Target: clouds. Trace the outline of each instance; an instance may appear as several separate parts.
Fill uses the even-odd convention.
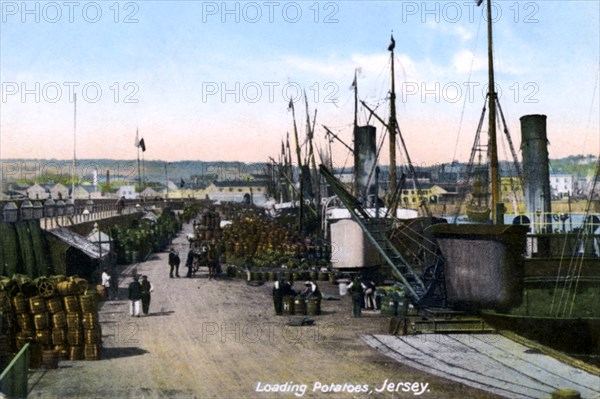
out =
[[[59,25],[10,23],[3,26],[0,64],[4,98],[0,120],[2,157],[25,157],[30,151],[23,143],[36,143],[37,156],[68,157],[73,153],[68,144],[72,125],[72,105],[67,96],[56,102],[49,101],[51,92],[41,93],[47,83],[77,82],[81,154],[92,157],[130,157],[131,149],[121,150],[117,143],[139,126],[148,143],[154,143],[145,154],[148,159],[186,159],[263,161],[278,151],[279,141],[291,127],[291,115],[286,110],[290,96],[298,103],[298,117],[304,119],[304,90],[308,98],[311,115],[318,109],[317,125],[348,127],[353,120],[354,100],[350,88],[356,67],[362,69],[358,77],[359,96],[387,118],[390,79],[389,36],[393,29],[396,40],[396,87],[401,124],[415,159],[448,159],[448,143],[454,143],[464,106],[463,130],[476,126],[484,100],[487,69],[485,24],[478,8],[472,13],[461,3],[359,2],[297,3],[302,9],[301,19],[294,23],[282,4],[270,14],[263,8],[260,20],[252,7],[239,4],[232,15],[225,12],[221,3],[159,2],[140,3],[137,24],[115,24],[108,7],[100,24],[78,23]],[[500,3],[501,17],[495,24],[496,80],[502,91],[502,103],[514,132],[518,132],[518,117],[531,112],[548,114],[552,120],[574,123],[573,130],[589,136],[580,125],[587,122],[599,57],[598,3],[585,1],[568,3],[542,2],[532,9],[530,3]],[[7,83],[28,84],[40,83],[40,101],[35,101],[35,93],[6,96]],[[86,83],[97,83],[103,91],[99,102],[85,101],[81,91]],[[592,112],[589,126],[598,127],[598,112]],[[359,109],[361,123],[368,121],[368,114]],[[462,9],[461,19],[457,20],[457,7]],[[71,47],[75,37],[85,38]],[[461,147],[470,148],[470,137]],[[138,102],[124,102],[127,95]],[[339,132],[348,138],[350,130]]]

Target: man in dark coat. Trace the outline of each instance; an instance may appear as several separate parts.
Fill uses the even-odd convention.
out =
[[[174,263],[175,275],[178,279],[180,277],[179,273],[180,259],[179,255],[176,251],[174,257]]]
[[[133,276],[133,281],[129,284],[128,289],[128,298],[130,302],[130,315],[133,317],[140,317],[140,305],[142,294],[141,286],[139,282],[139,278],[138,274]]]
[[[353,312],[353,317],[361,317],[361,309],[363,298],[363,292],[364,292],[362,284],[359,278],[357,277],[348,285],[348,289],[352,296]]]
[[[147,316],[149,312],[149,308],[151,297],[151,293],[153,290],[153,286],[148,280],[146,275],[143,275],[140,283],[141,291],[141,301],[142,311],[143,315]]]
[[[186,266],[188,270],[186,276],[188,278],[192,278],[193,268],[194,256],[194,252],[190,249],[188,252],[187,258],[186,261]]]
[[[274,283],[272,293],[275,312],[276,315],[282,315],[283,311],[283,292],[284,286],[283,288],[284,282],[282,278]]]
[[[170,278],[174,278],[174,271],[176,276],[176,277],[180,277],[178,271],[180,260],[178,253],[176,252],[174,248],[171,248],[169,254],[168,262],[170,267]]]

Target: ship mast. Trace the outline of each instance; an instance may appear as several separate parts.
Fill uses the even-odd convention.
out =
[[[390,103],[390,114],[388,126],[389,136],[390,166],[390,193],[396,193],[396,155],[395,151],[396,143],[396,131],[397,125],[395,100],[396,102],[395,85],[394,60],[394,55],[395,41],[392,34],[391,38],[391,42],[387,50],[391,52],[391,80]],[[395,209],[393,209],[391,214],[395,215]]]
[[[488,41],[488,85],[489,92],[488,96],[489,106],[489,125],[488,129],[489,139],[489,144],[491,183],[491,200],[492,222],[495,224],[503,224],[503,205],[500,201],[499,167],[498,162],[496,124],[496,97],[494,76],[493,57],[492,17],[491,8],[491,0],[487,0],[487,19]]]

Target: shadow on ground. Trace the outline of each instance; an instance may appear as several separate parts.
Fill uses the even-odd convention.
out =
[[[137,356],[149,353],[147,350],[136,347],[114,347],[110,348],[105,347],[102,351],[102,359],[113,359],[126,357]]]

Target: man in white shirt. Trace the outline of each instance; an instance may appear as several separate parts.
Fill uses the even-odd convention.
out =
[[[105,286],[105,292],[107,300],[110,300],[110,298],[111,277],[108,273],[108,269],[106,268],[105,267],[101,276],[102,281],[101,283],[104,288]]]

